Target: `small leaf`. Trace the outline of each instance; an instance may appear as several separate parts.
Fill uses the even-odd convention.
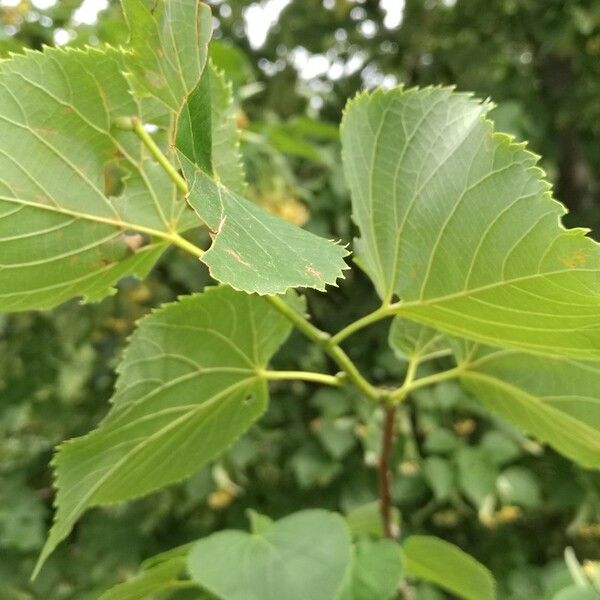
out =
[[[433,456],[427,458],[423,464],[423,474],[429,486],[434,493],[435,498],[439,501],[446,500],[449,496],[454,484],[454,470],[449,460]]]
[[[389,600],[395,597],[402,573],[401,551],[398,544],[389,539],[373,540],[365,538],[358,541],[354,547],[351,565],[347,574],[347,579],[342,590],[335,600]]]
[[[422,360],[428,357],[434,357],[448,355],[452,353],[451,346],[447,336],[433,328],[421,324],[413,321],[409,321],[400,317],[396,317],[393,321],[390,329],[389,340],[390,345],[397,355],[402,359],[418,358]]]
[[[185,566],[186,562],[185,557],[176,557],[169,560],[162,561],[144,570],[136,577],[112,588],[103,594],[99,600],[144,600],[155,595],[173,588],[173,584],[178,581],[179,576],[185,571]]]
[[[468,356],[472,351],[467,343],[462,351],[458,351],[460,361],[465,361],[461,384],[490,410],[502,416],[521,429],[552,445],[556,450],[584,466],[590,468],[600,468],[600,364],[559,357],[554,358],[538,356],[514,350],[500,350],[487,347],[477,349],[474,356]]]
[[[234,116],[230,109],[230,91],[220,75],[214,74],[202,80],[189,97],[179,116],[176,140],[180,164],[189,188],[188,202],[213,233],[213,243],[200,259],[209,267],[212,277],[237,289],[251,293],[270,294],[284,293],[287,289],[295,287],[309,287],[324,291],[326,284],[334,284],[346,267],[343,258],[348,253],[342,246],[314,235],[265,211],[239,194],[243,189],[243,176],[238,155]],[[207,92],[210,88],[212,110],[207,110]]]
[[[192,578],[201,586],[222,600],[247,600],[251,598],[266,600],[334,600],[350,562],[351,552],[350,536],[344,521],[339,515],[321,510],[306,510],[281,519],[261,533],[253,534],[232,530],[219,532],[199,541],[191,550],[188,560],[188,569]]]
[[[393,89],[359,95],[347,105],[341,129],[344,169],[352,192],[353,216],[362,234],[355,251],[383,299],[401,298],[398,314],[448,333],[499,346],[513,347],[548,354],[600,359],[600,247],[581,229],[565,230],[559,222],[566,209],[551,197],[550,188],[536,164],[539,158],[506,135],[494,132],[492,123],[484,118],[491,105],[447,88]]]
[[[208,47],[212,32],[212,19],[209,7],[204,2],[185,0],[170,0],[157,2],[152,12],[144,0],[122,0],[123,10],[130,29],[130,37],[131,57],[128,61],[128,69],[131,74],[131,79],[139,94],[153,96],[157,98],[173,111],[178,111],[183,103],[185,98],[196,86],[201,76],[207,59]]]
[[[590,587],[583,588],[577,585],[573,585],[563,589],[553,596],[551,600],[599,600],[600,592]]]
[[[119,370],[112,409],[96,431],[61,445],[54,462],[58,490],[55,521],[37,566],[36,571],[60,541],[68,535],[74,523],[88,507],[115,503],[140,496],[189,476],[204,463],[219,454],[244,432],[264,412],[268,398],[267,383],[259,374],[290,332],[289,322],[260,298],[238,293],[226,286],[184,298],[157,311],[142,320],[131,341]]]
[[[494,578],[487,568],[456,546],[441,539],[431,536],[414,535],[407,538],[402,547],[403,551],[406,575],[428,582],[435,583],[445,590],[467,600],[494,600],[496,596]]]

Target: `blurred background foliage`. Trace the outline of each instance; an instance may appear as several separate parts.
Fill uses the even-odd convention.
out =
[[[497,127],[531,143],[555,187],[555,195],[571,209],[566,221],[600,230],[600,3],[593,0],[403,0],[214,0],[215,37],[211,58],[233,82],[251,198],[279,215],[328,237],[352,240],[348,193],[341,173],[337,127],[345,101],[359,89],[372,86],[450,84],[494,100]],[[49,313],[0,316],[0,599],[96,599],[105,588],[133,574],[143,558],[227,526],[246,527],[245,510],[250,507],[276,518],[303,507],[318,506],[344,511],[357,531],[377,532],[375,468],[383,415],[347,393],[300,384],[274,387],[268,415],[221,459],[186,482],[127,505],[92,511],[83,518],[68,543],[62,545],[33,585],[28,578],[51,516],[52,490],[49,464],[55,444],[90,430],[106,411],[114,380],[114,368],[136,320],[161,303],[209,284],[207,275],[197,263],[173,250],[144,283],[126,279],[116,295],[90,307],[71,302]],[[483,411],[455,385],[443,384],[415,395],[402,415],[394,459],[394,497],[403,533],[430,532],[457,543],[492,569],[499,581],[499,600],[566,599],[573,576],[600,577],[600,476],[578,468]],[[126,44],[127,32],[116,0],[1,0],[0,5],[0,53],[4,56],[45,45]],[[316,324],[332,332],[375,306],[371,285],[356,271],[328,295],[308,294]],[[383,384],[402,377],[405,365],[387,346],[387,325],[383,322],[348,342],[348,352],[374,381]],[[298,335],[293,335],[276,362],[281,368],[330,370],[332,365]],[[446,597],[433,588],[406,589],[406,598],[437,600]],[[563,553],[571,547],[580,561],[566,560]]]

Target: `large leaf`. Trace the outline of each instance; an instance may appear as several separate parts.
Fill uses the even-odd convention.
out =
[[[201,586],[222,600],[334,600],[350,562],[351,544],[350,535],[344,520],[339,515],[321,510],[306,510],[284,518],[253,534],[232,530],[219,532],[199,541],[190,552],[188,560],[188,569],[192,578]]]
[[[282,293],[292,287],[308,287],[324,290],[327,284],[334,284],[346,267],[343,258],[348,253],[342,246],[309,233],[269,213],[240,195],[244,188],[243,176],[237,151],[237,134],[231,109],[230,92],[220,75],[212,72],[204,77],[189,97],[179,116],[176,141],[180,163],[189,187],[188,202],[213,233],[213,243],[200,259],[208,266],[213,277],[240,290],[262,294]]]
[[[538,356],[514,350],[503,350],[473,347],[470,343],[463,343],[457,352],[459,360],[466,368],[461,375],[461,383],[490,410],[499,414],[520,428],[553,446],[557,450],[584,466],[591,468],[600,468],[600,363],[579,361],[562,357],[555,358]]]
[[[139,94],[155,96],[173,111],[178,111],[183,103],[186,96],[193,90],[200,79],[207,59],[208,45],[212,32],[212,19],[209,7],[202,2],[194,0],[162,0],[155,2],[140,0],[122,0],[122,5],[130,30],[130,41],[131,51],[128,67],[133,85]]]
[[[85,436],[62,444],[54,461],[58,491],[55,521],[39,561],[37,569],[59,542],[67,536],[76,520],[89,507],[114,503],[140,496],[188,476],[227,447],[263,413],[268,399],[267,383],[259,374],[291,330],[288,322],[261,298],[238,293],[230,288],[222,287],[182,299],[155,312],[142,320],[130,343],[120,367],[111,410],[98,429]]]
[[[538,158],[504,134],[494,132],[492,123],[484,118],[490,106],[446,88],[396,89],[360,95],[347,106],[341,130],[344,167],[351,188],[354,218],[362,235],[356,247],[360,263],[374,281],[379,294],[387,301],[395,295],[404,301],[399,314],[453,334],[501,346],[511,346],[545,353],[600,358],[600,247],[580,229],[565,230],[559,222],[565,208],[552,198],[542,171],[535,166]]]
[[[407,538],[402,547],[404,558],[404,566],[407,575],[425,581],[437,584],[444,589],[466,600],[494,600],[496,596],[494,578],[487,568],[456,546],[441,539],[432,536],[414,535]]]
[[[31,52],[0,64],[0,311],[51,307],[75,295],[93,300],[108,294],[117,280],[128,274],[145,275],[176,231],[185,228],[183,214],[189,212],[181,201],[175,202],[174,188],[159,168],[145,159],[141,145],[131,133],[117,130],[112,125],[119,117],[144,114],[141,105],[134,100],[122,72],[124,68],[122,54],[115,52],[47,50],[43,54]],[[117,198],[110,197],[110,167],[128,173],[124,192]],[[145,240],[130,236],[130,232],[141,232]]]

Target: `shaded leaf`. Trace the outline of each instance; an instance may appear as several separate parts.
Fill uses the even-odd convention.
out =
[[[253,598],[264,600],[307,600],[334,600],[350,562],[351,550],[350,536],[344,521],[339,515],[322,510],[306,510],[281,519],[262,532],[253,534],[232,530],[219,532],[199,541],[190,552],[188,560],[188,569],[192,578],[201,586],[223,600],[246,600]]]
[[[351,564],[347,574],[347,579],[342,590],[335,600],[388,600],[395,597],[402,573],[401,551],[398,544],[389,539],[373,540],[365,538],[358,541],[354,546]]]
[[[111,411],[96,430],[85,436],[62,444],[54,461],[58,491],[55,521],[39,561],[38,569],[57,544],[68,535],[74,523],[88,507],[114,503],[137,497],[189,476],[203,464],[225,449],[263,413],[268,399],[267,383],[259,374],[291,330],[288,322],[260,298],[237,293],[230,288],[222,287],[184,298],[157,311],[142,320],[130,343],[120,367]]]
[[[139,575],[132,579],[116,586],[104,593],[99,600],[144,600],[157,594],[172,589],[174,584],[185,570],[185,566],[186,562],[184,557],[177,557],[162,561],[142,571]]]
[[[391,347],[401,359],[418,359],[423,360],[452,353],[451,345],[447,337],[435,329],[416,322],[407,320],[397,316],[393,321],[390,329],[389,342]]]
[[[533,350],[544,353],[600,358],[600,249],[583,229],[565,230],[559,222],[566,209],[552,198],[536,156],[506,135],[494,132],[492,123],[484,118],[491,105],[446,88],[396,89],[359,95],[346,108],[341,130],[345,173],[351,188],[354,218],[362,236],[355,246],[361,264],[373,280],[381,297],[389,301],[394,294],[403,300],[399,314],[449,333],[496,345]]]
[[[487,568],[456,546],[441,539],[431,536],[414,535],[407,538],[403,545],[404,566],[407,575],[425,581],[433,583],[465,600],[494,600],[496,596],[494,578]]]
[[[550,444],[558,451],[575,461],[589,468],[600,468],[600,363],[580,361],[558,357],[554,358],[538,356],[514,350],[499,350],[485,347],[475,350],[475,356],[468,357],[474,351],[463,348],[460,361],[465,361],[461,379],[462,385],[490,410],[500,415],[521,429]]]

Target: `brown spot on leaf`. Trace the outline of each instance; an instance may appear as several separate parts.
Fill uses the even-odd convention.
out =
[[[251,267],[251,264],[244,260],[239,253],[234,250],[230,248],[225,248],[225,252],[231,256],[241,264],[248,267]]]
[[[577,250],[572,256],[568,257],[558,257],[560,262],[566,266],[570,268],[576,268],[581,266],[586,263],[587,259],[586,254],[581,250]]]
[[[322,277],[322,273],[317,270],[311,265],[310,264],[305,266],[305,272],[317,278],[321,279]]]

